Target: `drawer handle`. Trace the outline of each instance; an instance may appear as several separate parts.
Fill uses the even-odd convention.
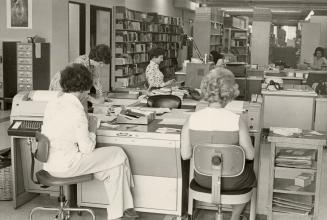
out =
[[[123,132],[119,132],[121,133],[117,133],[117,136],[130,136],[129,133]]]

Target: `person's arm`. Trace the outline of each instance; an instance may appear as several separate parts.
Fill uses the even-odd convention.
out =
[[[245,155],[246,159],[251,160],[255,159],[254,158],[254,150],[249,133],[248,127],[246,123],[240,117],[239,122],[239,142],[240,146],[244,149],[245,153]]]
[[[76,120],[76,131],[75,129],[76,138],[80,152],[86,154],[90,153],[94,150],[96,143],[96,134],[97,123],[96,118],[92,117],[89,117],[89,122],[84,110],[83,112],[79,112],[77,117]]]
[[[60,85],[60,80],[61,76],[60,72],[57,72],[53,77],[50,82],[49,89],[50,90],[57,91],[61,91],[62,89]]]
[[[181,155],[184,161],[185,160],[190,159],[192,156],[192,147],[190,142],[189,125],[189,120],[187,120],[182,129],[181,136]]]

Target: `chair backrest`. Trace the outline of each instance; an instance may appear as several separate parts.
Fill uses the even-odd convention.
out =
[[[37,144],[37,148],[34,154],[34,157],[39,161],[44,163],[47,162],[49,154],[49,148],[50,146],[49,139],[44,135],[39,132],[36,132],[35,139],[36,137]]]
[[[150,107],[154,107],[171,108],[181,108],[181,100],[178,96],[172,95],[153,95],[155,96],[150,96],[147,101],[147,106]]]
[[[50,143],[48,138],[44,135],[39,132],[36,132],[35,134],[35,138],[37,142],[37,146],[35,151],[33,152],[32,146],[30,150],[31,152],[31,168],[30,177],[32,181],[36,184],[40,184],[39,181],[34,179],[34,173],[35,159],[43,163],[47,162],[49,154]]]
[[[213,171],[212,166],[212,159],[217,155],[221,156],[222,168],[222,177],[234,177],[239,175],[243,172],[245,164],[245,153],[242,147],[237,145],[219,144],[199,144],[194,146],[193,151],[193,158],[194,168],[196,172],[202,175],[208,176],[212,176]]]

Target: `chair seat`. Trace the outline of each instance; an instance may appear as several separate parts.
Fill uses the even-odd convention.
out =
[[[36,177],[38,181],[42,184],[46,186],[58,186],[69,185],[84,182],[89,181],[93,179],[93,174],[90,174],[78,176],[74,177],[64,178],[55,177],[51,175],[46,171],[45,170],[41,170],[36,173]]]
[[[244,188],[246,189],[236,190],[222,190],[221,193],[223,195],[240,195],[245,194],[251,191],[253,189],[251,188]],[[200,186],[193,178],[190,184],[190,188],[195,191],[205,193],[211,194],[211,189],[210,189]]]

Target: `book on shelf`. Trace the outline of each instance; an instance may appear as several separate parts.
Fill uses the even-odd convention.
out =
[[[273,197],[273,201],[274,200],[282,201],[294,204],[302,205],[308,207],[313,207],[313,201],[314,203],[312,196],[307,196],[292,194],[279,193],[275,193]]]
[[[277,153],[277,158],[287,159],[300,160],[315,160],[316,158],[316,150],[310,149],[294,149],[284,148],[280,148]]]
[[[295,214],[309,215],[310,211],[309,211],[298,209],[291,208],[278,205],[275,204],[274,203],[272,208],[274,212],[291,213],[289,214],[297,213]]]

